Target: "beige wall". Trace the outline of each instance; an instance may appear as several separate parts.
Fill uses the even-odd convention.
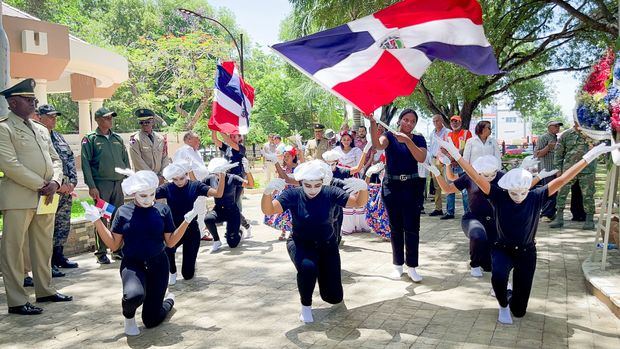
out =
[[[107,88],[98,88],[96,85],[96,79],[92,77],[79,74],[71,74],[71,96],[73,101],[96,99],[110,99],[119,86],[117,83]]]

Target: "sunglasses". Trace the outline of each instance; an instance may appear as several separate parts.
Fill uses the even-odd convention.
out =
[[[139,121],[139,124],[142,125],[148,125],[152,123],[152,120],[145,120],[143,121]]]

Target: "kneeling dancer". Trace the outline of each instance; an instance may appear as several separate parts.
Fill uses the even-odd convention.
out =
[[[293,173],[296,180],[301,182],[301,187],[284,189],[286,183],[281,179],[274,179],[267,186],[261,201],[261,207],[264,214],[269,215],[291,210],[293,232],[287,243],[289,255],[297,270],[297,283],[302,305],[299,319],[304,322],[313,322],[311,305],[313,292],[318,279],[321,298],[331,304],[337,304],[343,300],[343,289],[341,279],[341,264],[336,232],[334,226],[336,207],[361,207],[368,201],[367,184],[362,179],[350,178],[345,180],[345,190],[329,185],[332,179],[330,166],[317,159],[298,166]],[[275,191],[282,191],[280,195],[272,200],[271,194]]]
[[[219,174],[219,183],[217,190],[212,188],[200,181],[192,180],[189,177],[190,168],[184,163],[172,163],[163,169],[163,177],[170,182],[166,183],[157,188],[156,195],[156,199],[165,199],[173,217],[174,224],[179,225],[183,222],[185,213],[192,209],[193,203],[204,206],[204,210],[206,213],[206,196],[217,198],[222,196],[224,184],[224,173]],[[194,278],[196,261],[201,239],[201,232],[197,221],[192,221],[182,239],[173,247],[167,247],[166,251],[169,261],[170,268],[169,285],[176,285],[177,271],[175,258],[176,250],[183,243],[183,258],[181,271],[184,279],[187,280]]]
[[[447,150],[488,198],[493,206],[497,232],[497,239],[492,248],[492,285],[500,307],[498,321],[505,324],[512,324],[511,312],[517,318],[525,316],[536,266],[536,254],[535,237],[538,225],[540,213],[547,198],[554,194],[599,156],[620,147],[620,143],[614,146],[598,145],[584,155],[582,161],[578,162],[546,185],[530,190],[533,178],[530,172],[522,168],[513,169],[506,173],[495,185],[486,180],[465,160],[461,156],[458,150],[451,142],[447,142],[437,139],[440,145]],[[507,289],[509,273],[513,269],[513,290],[511,298]]]
[[[175,246],[183,236],[189,224],[203,208],[194,204],[194,208],[185,214],[183,221],[176,230],[170,209],[167,205],[155,202],[155,193],[159,183],[158,175],[151,171],[139,171],[135,173],[129,170],[117,170],[117,172],[130,175],[122,183],[122,188],[125,195],[135,195],[134,201],[119,207],[109,231],[100,219],[102,213],[95,207],[82,201],[86,218],[93,222],[100,237],[109,248],[116,250],[122,246],[124,254],[120,267],[123,289],[122,307],[125,320],[125,334],[138,336],[139,332],[134,316],[138,307],[143,304],[142,319],[146,328],[155,327],[161,323],[174,305],[174,294],[165,295],[168,282],[169,264],[164,248]]]

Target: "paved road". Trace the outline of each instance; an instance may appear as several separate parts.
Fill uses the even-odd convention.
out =
[[[405,276],[401,281],[385,278],[391,270],[390,245],[368,234],[346,237],[342,255],[345,302],[331,307],[315,295],[315,324],[304,325],[298,321],[299,302],[296,287],[294,269],[287,255],[284,243],[277,240],[278,232],[262,225],[254,227],[254,237],[235,250],[224,249],[213,255],[208,254],[208,243],[199,252],[197,277],[189,282],[181,280],[170,289],[178,298],[170,319],[156,329],[144,330],[140,319],[141,335],[128,339],[123,333],[120,299],[121,287],[117,263],[99,267],[91,254],[78,256],[79,269],[69,271],[66,278],[54,280],[60,291],[74,296],[76,301],[66,304],[44,304],[46,311],[41,317],[7,316],[4,287],[0,287],[0,348],[147,348],[156,347],[179,348],[443,348],[620,348],[620,321],[602,304],[586,292],[580,265],[587,254],[593,233],[570,228],[549,232],[542,221],[538,239],[538,264],[528,314],[510,326],[497,324],[497,303],[490,293],[490,274],[475,280],[468,273],[468,244],[461,231],[458,220],[446,221],[425,217],[422,221],[420,272],[424,277],[422,284],[413,284]],[[243,203],[249,218],[259,221],[258,196],[253,195]]]

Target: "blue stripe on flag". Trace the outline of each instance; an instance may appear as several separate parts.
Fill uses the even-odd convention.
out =
[[[413,47],[425,53],[431,60],[438,59],[454,63],[459,65],[467,69],[473,73],[481,75],[491,75],[501,73],[491,45],[486,47],[474,45],[467,45],[461,46],[457,45],[453,45],[437,42],[427,42],[415,47]]]
[[[292,41],[273,45],[272,47],[311,75],[322,69],[331,67],[335,65],[348,57],[353,53],[362,51],[373,45],[375,41],[371,35],[367,32],[352,32],[347,24],[321,32]]]
[[[219,90],[235,102],[240,105],[242,105],[242,91],[241,91],[239,78],[231,76],[222,66],[218,64],[217,67],[217,71],[215,83],[215,88]]]

